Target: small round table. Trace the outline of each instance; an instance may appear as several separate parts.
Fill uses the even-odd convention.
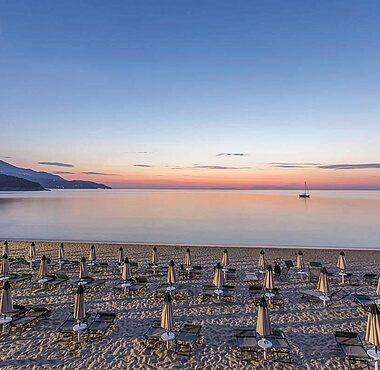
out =
[[[161,339],[165,341],[166,341],[166,344],[168,350],[169,348],[169,342],[174,340],[175,336],[176,335],[172,332],[165,332],[161,335]]]
[[[302,270],[301,270],[297,272],[300,276],[301,281],[302,280],[306,280],[307,272],[306,272]]]
[[[345,276],[347,276],[346,272],[345,274],[344,271],[342,271],[338,274],[341,276],[342,280],[342,284],[344,284],[344,280]]]
[[[80,336],[81,332],[85,330],[87,328],[87,324],[83,323],[79,323],[75,325],[74,324],[73,330],[74,332],[78,332],[78,341],[80,341]]]
[[[323,301],[323,304],[325,308],[327,303],[329,300],[330,302],[330,298],[324,295],[320,295],[322,296],[319,296],[319,299]]]
[[[214,293],[217,294],[217,298],[218,300],[220,299],[220,295],[223,294],[223,290],[219,288],[218,288],[214,290]]]
[[[156,275],[156,271],[158,267],[158,265],[153,265],[151,266],[153,271],[153,275]]]
[[[272,299],[275,295],[275,294],[271,292],[268,292],[264,294],[266,295],[264,296],[268,297],[269,301],[270,306],[272,303]]]
[[[88,282],[84,280],[80,280],[78,283],[78,285],[86,285],[87,283]]]
[[[264,360],[268,359],[267,358],[267,350],[271,348],[272,346],[272,342],[269,341],[264,339],[262,339],[258,341],[258,346],[264,350]]]
[[[6,329],[6,325],[13,320],[12,319],[11,317],[1,317],[0,320],[0,324],[4,325],[3,326],[3,333],[4,333]]]
[[[372,358],[375,360],[375,370],[378,370],[379,369],[378,364],[379,359],[380,361],[380,352],[375,352],[375,350],[373,349],[369,350],[367,350],[367,354]]]
[[[125,295],[127,291],[127,287],[128,288],[132,285],[128,282],[123,282],[121,285],[122,288],[124,288],[124,293]]]
[[[9,280],[10,277],[8,276],[4,276],[0,278],[0,281],[7,280]]]
[[[168,291],[174,291],[176,289],[175,286],[171,286],[173,285],[169,286],[165,289]]]

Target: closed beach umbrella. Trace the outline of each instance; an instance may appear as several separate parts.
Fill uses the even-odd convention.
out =
[[[1,312],[6,318],[6,314],[12,312],[13,310],[12,296],[11,294],[10,285],[9,281],[5,281],[2,292],[0,306]]]
[[[376,294],[380,296],[380,276],[378,282],[376,293]]]
[[[259,267],[263,269],[265,268],[265,254],[264,250],[261,250],[260,253],[258,264]]]
[[[6,254],[9,256],[9,250],[8,241],[6,241],[4,242],[3,251],[3,255]]]
[[[213,280],[213,284],[219,289],[224,285],[224,277],[222,273],[221,272],[222,268],[220,264],[221,263],[218,263],[215,268]]]
[[[225,248],[223,252],[223,254],[221,264],[223,267],[227,267],[229,263],[228,252],[229,251]]]
[[[345,254],[342,250],[339,255],[337,266],[339,269],[343,271],[347,269],[346,258],[345,259]]]
[[[174,319],[172,302],[172,298],[170,292],[166,292],[164,299],[164,301],[161,319],[161,326],[167,333],[172,332],[172,331],[174,324]]]
[[[265,289],[270,290],[274,289],[274,285],[273,270],[271,265],[269,265],[266,270],[265,276],[264,279],[264,285]]]
[[[122,275],[122,279],[125,281],[130,280],[132,279],[130,263],[128,258],[125,258],[123,268]]]
[[[191,255],[190,250],[191,249],[187,248],[185,256],[185,265],[187,266],[191,266]]]
[[[83,285],[79,285],[77,291],[75,298],[74,307],[74,319],[78,321],[78,323],[85,318],[85,309],[84,294],[84,290]]]
[[[118,255],[117,260],[118,264],[123,264],[124,262],[124,253],[123,248],[121,245],[118,252]]]
[[[328,295],[329,291],[329,288],[327,276],[327,271],[325,267],[323,267],[320,272],[317,288],[317,290],[321,291],[324,295]]]
[[[297,261],[296,266],[301,270],[305,269],[304,268],[303,254],[301,250],[300,250],[297,255]]]
[[[158,247],[154,246],[152,252],[152,263],[153,265],[157,265],[158,261],[158,255],[157,248]]]
[[[376,304],[372,303],[369,309],[368,316],[366,332],[366,336],[365,339],[374,346],[375,353],[377,353],[377,348],[380,344],[380,323],[379,319],[380,311]]]
[[[9,273],[9,264],[8,255],[5,253],[1,262],[0,273],[0,275],[4,277],[8,275]]]
[[[48,270],[47,259],[45,255],[43,255],[40,262],[39,273],[39,277],[40,275],[42,279],[43,278],[48,274]]]
[[[269,315],[269,313],[265,297],[262,297],[259,302],[258,309],[258,315],[257,319],[256,332],[264,338],[267,336],[272,334],[272,330]]]
[[[34,260],[36,257],[36,253],[35,244],[36,243],[32,242],[29,250],[29,258],[30,260]]]
[[[89,259],[92,262],[96,261],[96,254],[95,245],[92,245],[90,250]]]
[[[79,278],[82,280],[88,277],[89,276],[88,271],[88,270],[85,257],[82,257],[79,268]]]
[[[59,247],[58,254],[58,258],[59,260],[63,260],[64,258],[64,246],[62,242]]]
[[[171,260],[169,265],[167,278],[167,282],[171,285],[176,283],[176,276],[174,266],[174,262],[175,261]]]

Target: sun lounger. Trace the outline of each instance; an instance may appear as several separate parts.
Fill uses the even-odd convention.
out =
[[[217,287],[213,285],[204,285],[202,288],[202,293],[201,293],[203,297],[216,297],[218,300],[223,299],[231,300],[235,300],[235,286],[229,285],[224,285],[220,288],[222,291],[222,293],[218,295],[215,291]]]
[[[136,277],[135,280],[135,282],[130,286],[129,291],[132,294],[138,293],[145,289],[147,289],[146,288],[148,284],[148,279],[145,277]]]
[[[136,282],[134,281],[136,280],[132,279],[127,281],[122,280],[118,282],[115,286],[112,287],[114,296],[117,291],[124,293],[125,293],[129,292],[129,288]],[[131,285],[127,286],[125,285],[126,283]]]
[[[255,329],[252,327],[235,327],[234,329],[237,348],[240,352],[241,358],[243,360],[251,360],[252,358],[256,360],[258,359],[258,354],[259,348]]]
[[[365,282],[368,283],[373,284],[377,284],[378,282],[379,276],[377,274],[373,273],[365,273],[363,276]]]
[[[183,296],[185,295],[189,297],[189,296],[193,294],[192,289],[192,285],[188,284],[172,284],[175,289],[171,291],[172,296]],[[166,283],[162,283],[156,290],[156,296],[164,296],[170,286],[170,284]]]
[[[369,307],[374,301],[370,296],[362,294],[353,293],[351,294],[355,302],[359,303],[365,310],[366,312],[369,308]]]
[[[66,338],[73,339],[76,334],[73,329],[74,325],[78,324],[77,323],[77,322],[74,318],[73,313],[70,313],[70,314],[64,322],[57,328],[58,334],[58,340]],[[86,312],[86,316],[83,322],[87,323],[90,316],[90,313]]]
[[[30,306],[29,305],[28,310],[25,314],[25,315],[19,317],[12,321],[11,320],[10,326],[9,333],[11,333],[12,329],[19,330],[19,335],[21,335],[25,327],[26,327],[33,322],[43,317],[47,320],[47,317],[50,312],[51,311],[46,308],[41,306]]]
[[[144,345],[147,346],[151,343],[154,344],[160,341],[161,340],[161,336],[165,331],[166,330],[161,327],[161,320],[159,319],[154,319],[151,325],[145,333],[144,336]]]
[[[23,316],[30,310],[25,306],[14,304],[13,307],[13,311],[7,314],[8,317],[9,315],[13,319]]]
[[[14,258],[9,260],[9,264],[11,265],[18,264],[27,264],[27,262],[25,258],[25,256],[18,256]]]
[[[182,327],[176,336],[174,340],[175,346],[175,352],[184,355],[190,355],[191,351],[199,336],[200,331],[202,327],[201,325],[189,324],[185,323]]]
[[[267,336],[267,338],[272,344],[272,351],[274,359],[275,360],[280,361],[291,362],[291,352],[292,348],[287,340],[283,331],[277,329],[273,329],[271,335]]]
[[[288,273],[290,269],[289,267],[283,267],[281,270],[279,277],[281,281],[286,280],[287,278]]]
[[[252,285],[250,286],[249,287],[249,293],[251,298],[253,298],[254,302],[254,303],[258,303],[258,301],[262,298],[264,294],[263,287],[262,285]]]
[[[342,351],[344,355],[346,360],[348,360],[349,367],[351,370],[351,366],[357,362],[365,362],[369,370],[369,357],[364,347],[361,339],[358,333],[354,332],[350,332],[336,331],[335,334],[335,339],[337,343]]]
[[[90,289],[94,289],[100,286],[105,285],[106,281],[105,279],[95,279],[91,277],[87,277],[82,280],[83,281],[85,281],[84,288],[88,290]],[[80,280],[78,280],[73,283],[75,284],[71,286],[77,288],[78,284],[82,281]]]
[[[279,288],[275,288],[270,291],[274,296],[270,298],[271,303],[274,305],[282,306],[284,307],[286,303],[286,299],[282,293],[281,293]],[[267,299],[269,299],[268,296]]]
[[[154,265],[151,263],[149,263],[149,266],[148,271],[154,274],[155,275],[166,275],[168,271],[168,266],[160,266]],[[157,267],[152,267],[155,266]]]
[[[94,321],[92,322],[88,328],[88,334],[90,335],[99,336],[104,336],[109,328],[113,325],[116,318],[116,313],[108,312],[98,312],[95,317]]]
[[[66,274],[62,274],[58,273],[54,275],[53,274],[53,279],[49,279],[44,285],[45,287],[52,288],[60,285],[64,283],[65,284],[67,284],[67,282],[69,279],[69,278]]]
[[[13,273],[9,274],[10,278],[9,280],[12,285],[23,282],[28,281],[30,282],[32,278],[33,275],[32,274],[22,273]]]
[[[310,298],[321,299],[319,298],[324,294],[319,291],[306,289],[304,290],[300,290],[299,293],[301,293],[301,298]],[[328,298],[330,298],[330,299],[327,303],[327,305],[332,305],[331,294],[328,294]]]

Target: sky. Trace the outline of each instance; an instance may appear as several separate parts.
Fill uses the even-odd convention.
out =
[[[380,189],[380,1],[325,0],[259,1],[190,0],[90,1],[73,0],[57,1],[44,0],[24,1],[0,0],[0,159],[17,166],[55,173],[69,180],[80,179],[100,182],[116,188],[302,188],[306,180],[310,189]]]

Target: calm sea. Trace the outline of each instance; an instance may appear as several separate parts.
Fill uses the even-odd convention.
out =
[[[214,245],[254,245],[311,246],[380,249],[380,192],[348,191],[313,191],[310,199],[299,199],[297,191],[223,191],[135,190],[55,190],[48,192],[0,192],[0,239],[76,241],[95,241],[169,244]]]

